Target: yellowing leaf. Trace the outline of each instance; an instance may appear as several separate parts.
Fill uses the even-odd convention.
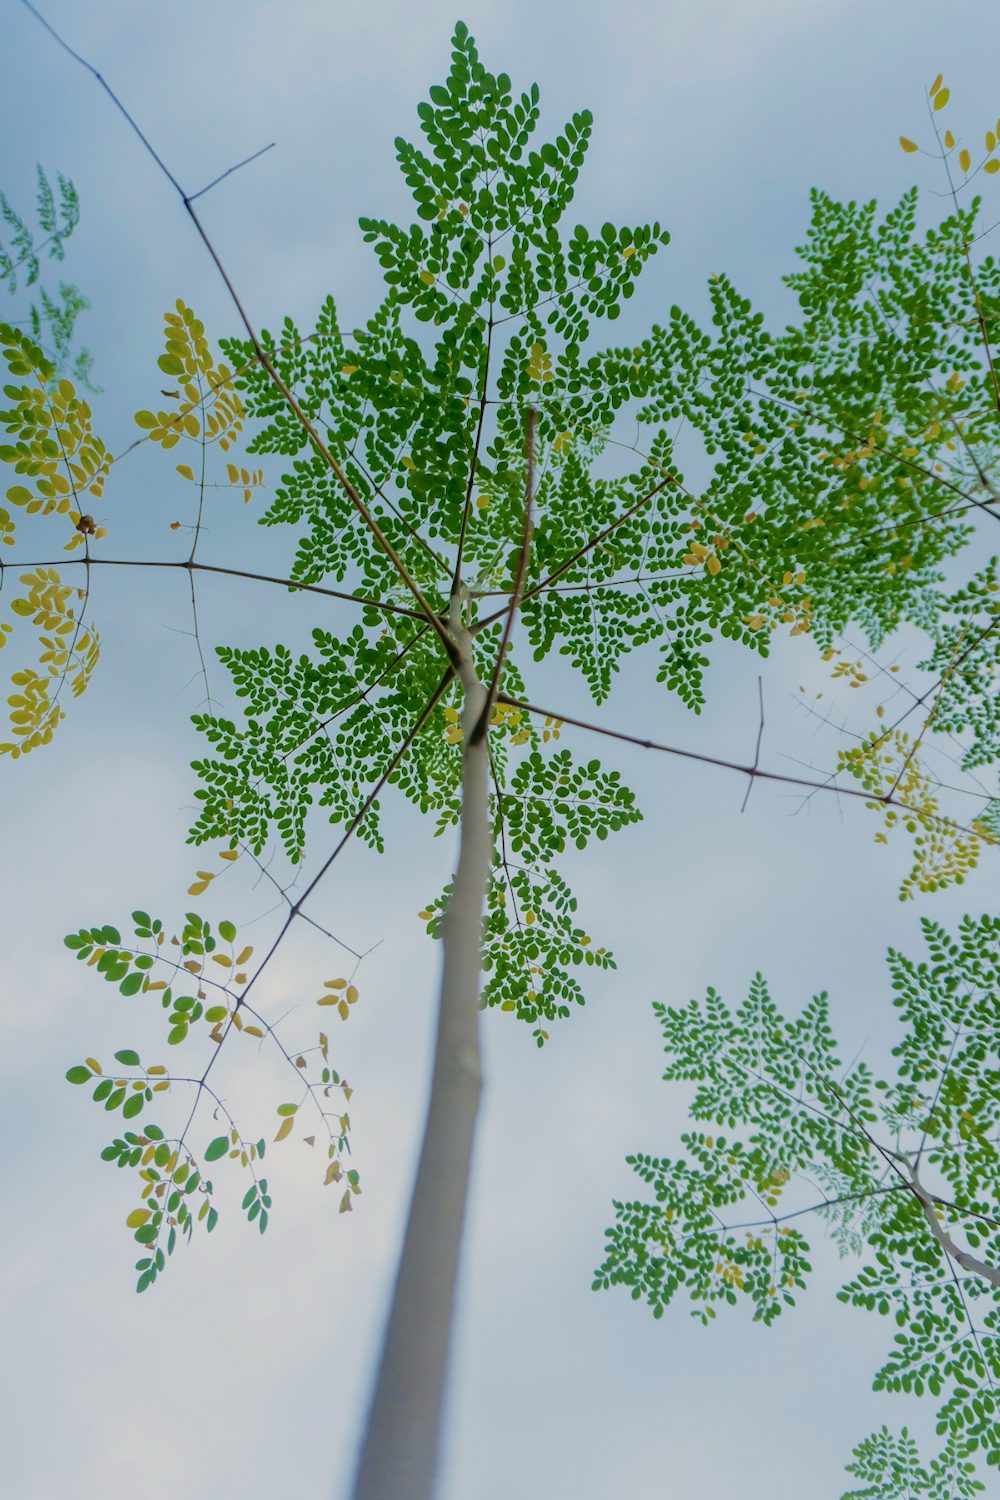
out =
[[[351,1193],[349,1189],[345,1192],[340,1203],[338,1212],[342,1214],[346,1212],[351,1212],[352,1208]]]
[[[348,364],[341,367],[341,374],[348,377],[356,373],[359,367],[355,365]]]
[[[273,1141],[278,1142],[286,1138],[291,1132],[294,1126],[294,1116],[290,1115],[283,1119],[275,1136]]]
[[[953,134],[949,128],[944,135],[944,143],[947,149],[952,149],[955,144],[955,139]]]
[[[100,1075],[102,1074],[102,1069],[100,1064],[95,1058],[88,1057],[84,1060],[93,1073]]]
[[[717,576],[721,569],[721,563],[718,557],[711,553],[705,560],[705,568],[712,577]]]
[[[264,1033],[260,1028],[254,1025],[246,1025],[244,1028],[244,1034],[259,1038],[263,1038]]]
[[[906,152],[915,152],[919,149],[918,144],[906,137],[901,135],[898,139],[902,149]]]
[[[422,270],[419,278],[424,285],[430,286],[434,284],[436,279],[433,273],[428,270]]]
[[[635,252],[635,245],[628,245],[622,253],[624,259],[630,258]]]
[[[950,98],[950,90],[944,86],[934,95],[934,107],[935,111],[942,109],[946,106]]]
[[[943,80],[942,74],[939,72],[936,76],[934,81],[928,91],[930,96],[935,96],[941,87]]]
[[[190,481],[194,481],[194,473],[192,468],[185,464],[180,464],[176,466],[176,471],[184,478]]]
[[[151,1217],[151,1210],[143,1208],[139,1208],[132,1211],[126,1219],[126,1223],[129,1228],[138,1228],[148,1222]]]
[[[963,148],[959,155],[959,162],[961,170],[966,173],[969,171],[971,164],[971,154],[968,150]]]
[[[991,157],[984,165],[983,169],[987,174],[994,175],[1000,168],[1000,160]]]

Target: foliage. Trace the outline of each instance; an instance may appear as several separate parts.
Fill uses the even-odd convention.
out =
[[[72,181],[57,172],[58,203],[56,192],[40,164],[36,168],[36,219],[43,238],[39,241],[35,233],[0,191],[0,219],[8,227],[9,249],[0,240],[0,284],[5,284],[9,294],[17,293],[20,275],[25,286],[34,286],[40,279],[42,251],[46,252],[49,259],[64,260],[66,242],[78,225],[80,214],[78,195]],[[39,302],[29,304],[27,322],[34,342],[51,346],[56,374],[61,375],[71,366],[78,383],[91,388],[92,360],[86,348],[73,353],[73,343],[78,316],[90,305],[74,285],[60,282],[56,297],[43,286],[39,287]]]
[[[844,1303],[894,1318],[892,1349],[875,1379],[875,1389],[932,1395],[938,1403],[937,1428],[949,1445],[916,1494],[970,1494],[970,1454],[1000,1467],[1000,1027],[995,1000],[1000,981],[1000,918],[964,918],[956,937],[926,918],[922,924],[929,960],[919,963],[892,949],[888,955],[895,1004],[906,1032],[894,1050],[896,1077],[877,1078],[863,1061],[844,1069],[831,1031],[826,995],[814,997],[796,1020],[781,1015],[760,975],[734,1014],[714,991],[680,1009],[656,1003],[668,1056],[664,1079],[696,1084],[690,1115],[712,1132],[691,1131],[681,1137],[690,1158],[629,1157],[633,1170],[653,1188],[655,1201],[614,1202],[616,1215],[594,1289],[623,1285],[660,1315],[683,1292],[702,1321],[715,1317],[717,1306],[748,1300],[755,1320],[769,1323],[794,1302],[810,1268],[802,1215],[815,1212],[845,1253],[860,1256],[863,1265],[838,1294]],[[858,1450],[854,1473],[872,1481],[891,1475],[896,1486],[857,1491],[858,1496],[907,1494],[901,1475],[915,1485],[922,1472],[906,1436],[871,1439]],[[734,1225],[726,1209],[748,1208],[750,1221]]]
[[[326,1139],[325,1184],[346,1181],[339,1210],[350,1211],[353,1196],[361,1191],[358,1171],[342,1165],[349,1150],[350,1115],[329,1108],[330,1095],[337,1090],[347,1105],[353,1090],[330,1064],[328,1035],[321,1031],[316,1043],[291,1056],[265,1020],[247,1003],[248,973],[254,947],[239,940],[236,925],[223,919],[215,929],[197,913],[187,913],[182,931],[168,938],[161,919],[138,910],[132,914],[134,944],[111,925],[83,928],[66,936],[65,945],[124,997],[151,996],[163,1009],[168,1047],[188,1041],[210,1045],[209,1064],[199,1078],[160,1062],[144,1065],[134,1047],[114,1053],[115,1068],[106,1071],[98,1060],[90,1057],[68,1069],[66,1080],[81,1087],[96,1081],[91,1097],[109,1113],[120,1111],[123,1121],[138,1121],[104,1147],[101,1159],[136,1172],[135,1191],[139,1201],[125,1221],[144,1253],[136,1264],[140,1293],[155,1281],[181,1236],[190,1241],[197,1223],[210,1233],[218,1219],[213,1183],[204,1167],[224,1158],[238,1162],[251,1178],[241,1204],[249,1222],[266,1231],[271,1203],[267,1180],[256,1172],[266,1153],[266,1140],[245,1137],[223,1099],[205,1081],[220,1046],[231,1031],[258,1042],[271,1041],[295,1074],[295,1099],[278,1104],[275,1142],[289,1138],[301,1112],[316,1114],[319,1131]],[[195,1088],[195,1103],[183,1132],[172,1138],[153,1119],[138,1120],[157,1095]],[[213,1117],[227,1127],[196,1153],[188,1140],[197,1105],[205,1094],[214,1105]],[[337,1005],[346,1020],[348,1003],[357,1000],[357,990],[342,979],[328,982],[318,1005]]]

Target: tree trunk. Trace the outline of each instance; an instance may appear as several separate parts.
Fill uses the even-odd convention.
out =
[[[353,1500],[430,1500],[433,1495],[449,1344],[474,1135],[481,1088],[479,1013],[482,917],[491,856],[488,810],[488,753],[486,737],[473,735],[487,696],[476,676],[467,631],[456,631],[461,659],[459,671],[465,695],[463,711],[463,784],[459,859],[452,892],[442,923],[443,965],[434,1068],[425,1131],[375,1387],[353,1492]]]

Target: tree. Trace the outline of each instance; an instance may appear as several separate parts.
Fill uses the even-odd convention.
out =
[[[1000,975],[1000,921],[966,918],[955,938],[927,918],[922,923],[930,961],[919,963],[890,950],[893,999],[907,1030],[892,1054],[899,1060],[896,1079],[880,1078],[862,1061],[845,1068],[832,1033],[827,996],[818,994],[793,1021],[781,1014],[760,974],[735,1014],[714,991],[682,1008],[655,1005],[669,1059],[664,1079],[697,1082],[691,1117],[710,1126],[681,1136],[691,1160],[635,1155],[629,1164],[654,1193],[656,1202],[619,1202],[595,1288],[625,1285],[659,1317],[684,1288],[695,1316],[707,1323],[721,1306],[749,1300],[755,1320],[770,1325],[806,1285],[810,1250],[800,1223],[814,1213],[845,1255],[863,1259],[859,1270],[838,1294],[842,1302],[895,1317],[893,1348],[875,1379],[875,1390],[931,1395],[940,1402],[936,1430],[947,1439],[927,1474],[906,1431],[896,1440],[884,1428],[855,1449],[851,1472],[872,1486],[849,1497],[964,1496],[982,1490],[969,1457],[980,1451],[990,1466],[1000,1465],[997,1387],[1000,1380],[1000,1164],[997,1129],[1000,1119],[996,1064],[1000,1040],[995,998]],[[749,1126],[743,1140],[727,1132]]]
[[[892,1055],[899,1059],[897,1079],[877,1078],[863,1061],[844,1068],[836,1053],[825,993],[815,997],[793,1021],[780,1014],[758,973],[742,1006],[733,1014],[715,991],[681,1009],[656,1003],[669,1062],[664,1078],[698,1083],[690,1115],[712,1128],[681,1137],[693,1160],[634,1155],[628,1163],[653,1190],[656,1202],[618,1202],[594,1289],[625,1285],[659,1317],[683,1287],[702,1321],[746,1297],[757,1320],[769,1325],[805,1285],[809,1248],[797,1220],[815,1213],[846,1256],[863,1257],[861,1269],[839,1294],[842,1301],[893,1316],[899,1329],[874,1388],[943,1398],[936,1425],[945,1447],[925,1468],[906,1429],[898,1439],[885,1428],[856,1447],[849,1471],[867,1484],[844,1500],[892,1500],[913,1494],[948,1500],[982,1491],[974,1455],[999,1466],[1000,1173],[997,1068],[1000,1046],[995,1000],[1000,967],[996,918],[965,918],[956,937],[924,918],[929,965],[889,951],[894,999],[907,1031]],[[974,172],[971,152],[935,124],[950,95],[939,75],[928,92],[936,143],[955,213],[920,239],[914,232],[915,193],[877,229],[873,206],[834,206],[817,194],[809,273],[789,277],[807,316],[802,337],[824,367],[865,379],[896,430],[911,435],[905,454],[915,460],[949,430],[948,453],[963,451],[984,514],[996,521],[999,395],[994,356],[999,266],[993,256],[974,263],[979,202],[958,203],[979,169],[995,175],[998,127],[985,133],[985,155]],[[921,621],[933,645],[924,667],[940,675],[903,715],[927,707],[921,729],[911,739],[895,726],[874,729],[840,760],[877,797],[900,790],[918,802],[925,796],[918,753],[929,728],[955,735],[965,769],[996,766],[1000,607],[995,556],[956,589],[928,596]],[[942,872],[961,880],[965,846],[905,817],[918,857],[900,895],[938,888]],[[754,1220],[730,1225],[725,1210],[753,1199]],[[948,351],[956,366],[942,394],[933,383]],[[832,459],[852,469],[864,452]],[[873,480],[864,465],[857,484],[868,492]],[[751,1126],[745,1141],[720,1132]],[[999,803],[985,811],[994,830]]]
[[[196,463],[176,466],[196,500],[186,560],[103,559],[84,505],[114,468],[75,392],[36,342],[10,328],[0,333],[12,374],[29,378],[1,419],[14,441],[2,453],[26,479],[8,498],[35,513],[69,516],[87,582],[101,565],[167,567],[199,573],[225,573],[355,605],[360,622],[344,637],[318,625],[312,652],[220,649],[246,710],[240,723],[210,709],[195,720],[207,739],[192,843],[223,843],[218,858],[259,860],[274,837],[293,867],[301,861],[310,808],[319,805],[345,831],[299,895],[256,969],[234,923],[188,913],[172,945],[162,919],[137,909],[130,939],[111,923],[81,928],[66,943],[126,995],[160,995],[172,1046],[191,1040],[208,1060],[185,1073],[122,1047],[114,1071],[89,1058],[68,1071],[107,1110],[137,1121],[158,1094],[190,1086],[194,1100],[176,1136],[148,1117],[113,1140],[104,1156],[138,1175],[130,1225],[141,1248],[138,1288],[154,1283],[179,1237],[215,1223],[214,1186],[204,1167],[229,1156],[251,1174],[242,1207],[264,1231],[272,1202],[257,1167],[269,1148],[233,1120],[199,1152],[189,1139],[202,1104],[226,1110],[208,1077],[238,1032],[275,1044],[296,1076],[298,1097],[278,1106],[277,1141],[289,1137],[302,1109],[316,1107],[328,1140],[327,1182],[343,1178],[350,1117],[327,1109],[331,1089],[351,1097],[323,1034],[311,1048],[289,1048],[248,998],[313,891],[355,833],[379,848],[378,798],[390,784],[461,839],[455,879],[424,911],[444,954],[437,1055],[426,1132],[356,1495],[430,1494],[479,1084],[478,1009],[499,1009],[526,1023],[538,1047],[584,997],[576,972],[614,962],[579,923],[557,856],[637,820],[639,812],[617,773],[555,746],[566,717],[536,704],[510,654],[516,619],[536,657],[566,655],[601,703],[628,652],[657,643],[657,678],[697,711],[708,645],[722,635],[762,655],[782,624],[831,648],[848,621],[860,619],[874,645],[903,620],[925,622],[937,598],[940,564],[969,538],[960,515],[985,508],[978,475],[937,470],[933,439],[914,455],[900,440],[915,412],[912,383],[895,377],[911,347],[903,340],[861,377],[835,335],[818,328],[770,335],[726,277],[711,284],[718,338],[706,337],[682,311],[640,343],[589,352],[592,321],[616,318],[642,267],[667,239],[659,225],[559,233],[593,128],[585,110],[537,150],[538,92],[487,72],[465,27],[457,27],[450,75],[419,109],[428,152],[400,139],[396,153],[418,208],[416,225],[361,221],[384,270],[388,295],[364,326],[347,333],[331,299],[307,335],[286,319],[278,336],[255,332],[230,284],[246,335],[222,342],[229,365],[215,360],[201,322],[183,301],[166,316],[166,408],[136,414],[144,439],[167,449],[193,442]],[[259,423],[248,452],[280,456],[286,467],[265,523],[299,527],[297,558],[287,580],[203,563],[198,555],[211,447],[228,452],[249,416]],[[85,686],[97,649],[59,572],[48,562],[27,573],[15,610],[43,627],[41,670],[18,681],[10,753],[37,748],[57,726],[62,683]],[[845,794],[907,816],[917,836],[917,884],[961,878],[993,835],[988,822],[960,823],[938,809],[934,782],[922,771],[911,790],[848,788]],[[716,470],[696,492],[679,472],[668,424],[684,415],[703,436]],[[321,1001],[346,1018],[358,996],[353,974],[327,982]],[[630,411],[651,431],[643,450],[613,438],[614,417]],[[953,369],[956,349],[923,333],[922,356],[929,370]],[[833,256],[823,229],[838,207],[822,199],[807,264]],[[717,759],[728,770],[833,791],[830,783]],[[934,247],[943,280],[952,275],[961,233],[954,223]],[[228,484],[249,498],[264,476],[228,462]],[[904,205],[885,236],[887,259],[912,221]],[[187,194],[171,179],[223,276],[227,276]],[[934,395],[938,421],[963,421],[957,393],[945,413]],[[205,869],[190,890],[202,896],[218,872]],[[626,451],[632,471],[617,476],[611,461]],[[345,1212],[361,1184],[348,1172]]]

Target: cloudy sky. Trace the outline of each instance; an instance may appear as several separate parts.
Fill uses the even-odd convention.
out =
[[[0,1379],[5,1487],[18,1500],[345,1495],[371,1376],[425,1102],[438,956],[415,915],[448,876],[452,852],[405,810],[386,811],[390,851],[380,859],[359,848],[337,866],[315,913],[356,947],[381,944],[364,964],[357,1012],[336,1037],[339,1067],[351,1078],[355,1153],[366,1187],[352,1217],[338,1217],[306,1147],[291,1142],[271,1165],[274,1217],[264,1240],[241,1224],[235,1182],[215,1235],[179,1252],[152,1293],[134,1296],[129,1183],[98,1160],[108,1118],[60,1080],[70,1063],[157,1035],[156,1025],[72,964],[59,938],[81,923],[120,921],[137,904],[175,920],[200,858],[184,844],[192,800],[190,715],[203,695],[181,580],[100,576],[92,608],[106,641],[98,676],[49,749],[1,769],[3,817],[0,1025],[4,1246],[0,1304],[5,1352]],[[892,1041],[884,947],[918,948],[918,907],[896,900],[906,852],[876,849],[864,811],[758,784],[742,817],[740,778],[624,748],[612,759],[638,793],[647,820],[570,868],[591,931],[618,954],[618,972],[591,984],[587,1004],[539,1055],[518,1028],[486,1018],[486,1076],[445,1449],[442,1500],[629,1495],[836,1500],[852,1445],[883,1422],[925,1430],[929,1412],[868,1389],[886,1330],[836,1303],[837,1257],[820,1241],[811,1294],[770,1332],[732,1315],[704,1332],[678,1307],[658,1323],[623,1294],[590,1293],[612,1198],[635,1194],[627,1152],[671,1153],[686,1113],[683,1091],[662,1084],[652,1000],[680,1003],[712,983],[735,1002],[758,967],[788,1007],[828,988],[846,1056],[865,1046],[874,1063]],[[916,0],[636,0],[630,5],[466,1],[463,11],[489,67],[540,84],[548,123],[590,106],[598,129],[577,205],[584,221],[662,219],[673,235],[628,312],[637,329],[676,302],[702,313],[706,274],[724,268],[768,312],[787,310],[779,280],[806,225],[809,186],[890,203],[915,171],[896,137],[920,132],[926,83],[941,69],[971,128],[996,118],[996,24],[980,2]],[[414,106],[445,69],[455,2],[178,0],[170,6],[49,0],[44,12],[119,92],[189,190],[273,139],[277,148],[207,197],[203,215],[257,324],[274,326],[286,311],[306,323],[330,290],[352,325],[378,296],[378,269],[355,228],[358,214],[404,212],[391,139],[414,129]],[[35,160],[77,182],[84,213],[64,271],[92,299],[85,329],[101,387],[94,420],[115,452],[134,436],[131,412],[156,399],[162,312],[182,295],[219,335],[234,330],[232,310],[177,201],[94,81],[57,49],[18,2],[0,13],[5,85],[0,101],[1,187],[19,207],[31,204]],[[636,663],[604,713],[626,729],[738,759],[751,757],[757,725],[755,668],[737,651],[719,653],[700,720],[651,688],[650,662]],[[766,764],[830,766],[837,744],[798,703],[831,685],[807,638],[778,652],[766,671]],[[103,507],[117,555],[174,556],[170,523],[186,502],[169,458],[143,453],[113,475]],[[204,587],[198,602],[206,641],[296,641],[313,621],[302,603],[248,587]],[[261,987],[268,1014],[310,1039],[314,985],[340,963],[300,933]],[[210,516],[212,560],[287,566],[288,541],[223,504]],[[225,1083],[267,1129],[280,1076],[248,1049]],[[235,871],[205,910],[272,930],[271,898]],[[994,906],[995,869],[925,907],[943,920]],[[556,676],[560,705],[586,707],[580,686]],[[911,677],[918,648],[904,640],[899,657]]]

